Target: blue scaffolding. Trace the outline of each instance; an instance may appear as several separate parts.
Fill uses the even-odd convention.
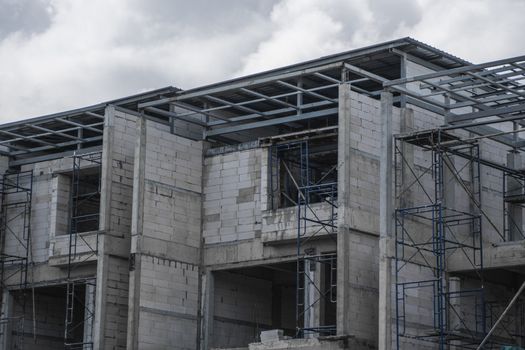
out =
[[[333,253],[319,253],[308,244],[323,236],[327,236],[334,240],[337,233],[337,196],[336,165],[324,169],[322,176],[313,176],[310,149],[310,140],[303,139],[272,145],[269,154],[270,176],[269,182],[271,203],[273,209],[280,207],[296,207],[297,219],[296,249],[297,255],[296,294],[296,337],[301,338],[311,334],[324,335],[334,335],[336,331],[336,324],[320,324],[315,326],[305,325],[305,316],[314,308],[323,303],[329,303],[335,305],[337,301],[336,289],[337,285],[337,255]],[[315,203],[327,203],[328,214],[322,217],[318,215],[314,207]],[[316,269],[323,269],[327,275],[322,281],[312,279],[310,272]],[[316,296],[310,300],[305,297],[307,288],[314,289]]]
[[[402,338],[422,346],[431,341],[438,350],[445,350],[452,344],[457,348],[473,349],[486,333],[485,297],[483,267],[482,217],[480,213],[481,193],[479,147],[476,143],[462,143],[451,135],[436,130],[396,137],[395,152],[396,174],[395,179],[396,199],[401,207],[395,210],[395,269],[396,343],[397,349],[403,349]],[[446,260],[455,254],[460,254],[469,263],[477,281],[477,287],[468,289],[453,289],[449,279]],[[457,210],[447,201],[445,193],[446,188],[445,171],[449,171],[466,193],[472,210],[468,211]],[[422,148],[427,165],[417,169],[412,162],[408,161],[403,153],[406,144]],[[413,198],[407,198],[410,186],[419,188],[422,203],[412,203]],[[466,161],[462,168],[456,168],[451,160],[457,155]],[[472,305],[467,317],[456,306],[462,303]],[[428,300],[429,304],[413,308],[417,297],[421,301]],[[407,172],[411,182],[407,184]],[[431,310],[428,316],[424,310]],[[409,267],[418,272],[408,271]]]

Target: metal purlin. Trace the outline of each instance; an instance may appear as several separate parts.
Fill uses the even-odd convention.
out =
[[[2,176],[1,191],[1,202],[0,244],[1,248],[0,273],[0,280],[2,292],[7,289],[21,290],[22,295],[15,300],[22,310],[21,316],[10,317],[3,315],[0,319],[0,323],[6,331],[11,323],[16,326],[15,337],[11,344],[13,349],[23,349],[24,341],[25,316],[27,309],[28,270],[32,267],[31,244],[31,213],[33,182],[33,171],[15,172],[17,173],[7,173]],[[8,236],[16,240],[18,249],[17,254],[5,254],[5,242]],[[22,222],[21,226],[14,224],[20,217]]]
[[[77,292],[78,288],[84,286],[86,294],[88,285],[96,286],[96,281],[93,279],[75,279],[72,272],[82,263],[87,261],[98,254],[98,233],[96,236],[96,245],[94,246],[86,240],[78,230],[78,223],[85,221],[99,220],[100,213],[95,214],[83,215],[79,214],[78,207],[81,202],[100,195],[101,189],[101,181],[100,177],[102,162],[102,156],[101,152],[95,152],[86,154],[78,155],[73,156],[73,164],[72,183],[70,195],[70,218],[68,248],[67,275],[66,298],[66,309],[64,339],[65,349],[70,350],[80,349],[85,350],[92,349],[94,345],[92,341],[87,341],[84,339],[80,342],[71,342],[74,337],[74,332],[88,323],[90,328],[93,329],[94,315],[95,310],[90,310],[83,300],[78,297]],[[96,191],[94,193],[82,194],[80,188],[81,183],[80,176],[82,165],[87,163],[98,168],[98,182]],[[79,322],[75,314],[75,303],[81,304],[84,315]],[[86,248],[87,246],[87,251],[77,252],[79,239]],[[86,255],[83,259],[81,255]]]
[[[396,198],[401,203],[409,203],[401,198],[407,191],[400,185],[400,164],[409,168],[415,180],[409,186],[419,186],[425,194],[427,203],[395,209],[395,236],[396,243],[395,258],[396,308],[396,349],[402,349],[401,338],[411,338],[420,341],[436,343],[439,350],[446,350],[451,343],[458,348],[472,349],[476,344],[480,334],[486,334],[484,301],[481,220],[478,210],[481,200],[479,149],[477,144],[460,145],[460,149],[456,148],[452,154],[461,154],[470,166],[470,190],[471,201],[477,202],[472,213],[459,211],[445,206],[444,195],[445,185],[444,170],[447,166],[454,174],[462,186],[466,186],[457,169],[451,169],[449,159],[451,148],[442,146],[442,135],[439,130],[430,132],[426,145],[419,145],[426,149],[432,151],[430,167],[421,171],[424,175],[419,175],[405,158],[400,144],[406,142],[418,145],[419,140],[397,137],[395,147],[395,180]],[[429,290],[432,296],[433,322],[432,331],[424,334],[416,333],[411,334],[407,329],[406,296],[411,289]],[[477,271],[480,287],[470,290],[449,291],[446,258],[460,250]],[[431,271],[434,278],[424,278],[420,280],[402,281],[401,274],[409,263],[414,263]],[[474,325],[469,324],[454,307],[453,303],[456,298],[471,298],[474,303]],[[412,232],[408,224],[410,220],[427,222],[432,231],[419,240],[415,237],[423,232]],[[459,239],[454,232],[454,227],[469,226],[471,242]],[[450,323],[451,317],[457,318],[466,334],[458,334]],[[422,176],[431,174],[433,179],[433,189],[426,189]]]

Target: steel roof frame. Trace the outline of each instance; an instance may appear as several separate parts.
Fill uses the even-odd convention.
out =
[[[13,156],[12,163],[20,163],[27,159],[45,159],[48,153],[70,152],[76,145],[79,149],[100,145],[102,140],[105,107],[110,104],[126,109],[133,102],[131,109],[160,122],[172,123],[176,120],[202,127],[204,139],[213,139],[226,141],[236,133],[242,134],[254,129],[271,127],[267,131],[273,132],[277,126],[286,126],[278,132],[293,132],[304,127],[306,121],[337,116],[337,88],[343,81],[349,83],[354,91],[377,98],[384,88],[400,93],[394,101],[404,101],[445,115],[451,124],[456,125],[464,123],[466,128],[479,134],[494,134],[500,131],[489,126],[485,119],[491,115],[498,115],[506,120],[521,120],[515,117],[516,113],[525,113],[522,101],[525,96],[521,79],[525,66],[524,60],[510,59],[475,65],[410,38],[396,40],[260,73],[183,91],[170,87],[107,102],[76,110],[0,125],[0,154]],[[403,77],[403,62],[407,59],[422,63],[428,67],[442,70],[435,73],[410,78],[388,79],[377,74]],[[492,137],[508,145],[525,144],[525,140],[518,139],[512,135],[497,135]],[[426,95],[407,89],[405,85],[418,82],[431,92]],[[456,113],[459,108],[473,109],[470,113]],[[446,95],[445,102],[435,99]],[[475,126],[472,120],[484,122]],[[475,95],[471,89],[477,89]]]

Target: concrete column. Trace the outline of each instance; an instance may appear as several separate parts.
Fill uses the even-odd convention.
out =
[[[392,262],[393,250],[392,246],[393,212],[392,169],[393,165],[392,146],[393,141],[392,130],[393,97],[391,93],[387,92],[381,92],[381,147],[380,170],[380,220],[379,224],[380,228],[379,253],[379,283],[378,350],[384,350],[391,349],[392,343],[392,310],[391,306],[392,296]]]
[[[99,226],[100,230],[110,231],[111,215],[112,153],[112,148],[114,133],[115,106],[109,105],[105,110],[102,157],[101,184],[100,217],[100,222]],[[100,350],[104,348],[104,338],[106,294],[109,256],[105,253],[104,255],[107,235],[101,235],[98,244],[97,271],[95,309],[95,316],[93,328],[93,350]]]
[[[200,343],[200,350],[206,350],[210,349],[212,345],[213,333],[214,305],[214,277],[213,272],[207,271],[203,277],[202,288],[202,308],[203,308],[202,312],[203,314],[201,328],[201,335],[202,339]]]
[[[518,204],[508,203],[508,211],[507,215],[508,229],[508,235],[507,240],[510,241],[518,240],[522,238],[523,219],[522,216],[522,207]],[[507,195],[518,195],[522,193],[522,183],[511,177],[507,177]],[[522,167],[522,161],[519,153],[515,152],[509,152],[507,155],[507,166],[514,169],[518,169]]]
[[[3,290],[2,301],[0,321],[0,350],[7,350],[12,349],[11,342],[12,322],[10,317],[12,317],[13,305],[13,298],[11,294],[8,290]]]
[[[146,122],[144,118],[137,120],[137,142],[135,148],[134,170],[133,193],[132,218],[131,227],[131,256],[132,262],[130,271],[128,311],[127,344],[127,349],[138,349],[138,334],[140,319],[140,291],[142,266],[141,262],[142,258],[141,252],[142,248],[144,201],[144,188],[146,141]]]
[[[309,259],[305,259],[304,265],[305,272],[304,299],[305,303],[304,322],[304,328],[313,328],[319,326],[319,315],[318,311],[320,306],[321,301],[319,297],[317,288],[319,288],[317,282],[318,280],[317,275],[319,275],[315,261]],[[313,338],[316,334],[306,332],[304,338]]]
[[[401,142],[400,146],[402,155],[401,159],[398,160],[401,171],[401,188],[400,190],[403,194],[399,200],[398,206],[401,208],[412,207],[413,205],[413,187],[418,185],[413,185],[414,177],[410,168],[414,163],[414,146],[406,142]],[[408,133],[414,131],[414,110],[407,108],[402,108],[401,111],[400,127],[401,133]]]
[[[350,84],[346,83],[342,83],[339,87],[338,134],[338,221],[337,250],[337,335],[350,335],[350,324],[352,316],[350,310],[351,301],[349,284],[350,280],[350,225],[351,221],[350,208],[350,195],[351,149],[350,123],[351,109],[351,93]]]
[[[110,230],[111,216],[111,202],[112,164],[112,158],[114,131],[115,106],[110,105],[105,108],[104,130],[103,134],[102,155],[101,184],[100,215],[99,230]]]
[[[93,341],[93,324],[94,322],[92,314],[94,313],[95,309],[95,289],[96,291],[95,284],[87,283],[85,288],[85,297],[84,322],[83,343],[89,343]]]

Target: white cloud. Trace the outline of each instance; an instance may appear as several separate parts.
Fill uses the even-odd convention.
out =
[[[396,0],[276,0],[268,1],[224,0],[211,2],[204,0],[87,0],[81,1],[59,0],[0,0],[0,8],[13,10],[2,13],[27,13],[40,21],[25,20],[23,16],[0,19],[0,122],[69,109],[168,85],[186,88],[293,63],[408,35],[463,58],[477,62],[522,54],[525,46],[520,29],[524,26],[525,1],[519,0]]]

